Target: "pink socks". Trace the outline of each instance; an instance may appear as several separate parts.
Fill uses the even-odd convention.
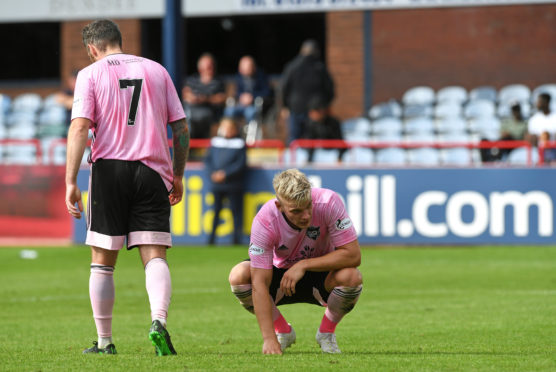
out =
[[[91,266],[91,271],[89,285],[89,291],[93,314],[99,339],[102,338],[110,338],[112,334],[112,316],[115,294],[113,275],[114,267],[92,263]]]
[[[362,285],[355,287],[345,287],[343,286],[335,287],[330,294],[327,303],[327,307],[320,326],[319,331],[322,333],[334,333],[336,326],[343,317],[346,314],[352,310],[358,299],[362,290]]]
[[[171,295],[171,281],[169,268],[167,262],[162,258],[154,258],[147,263],[145,267],[146,285],[146,289],[148,294],[151,310],[151,317],[153,321],[156,319],[160,320],[164,324],[166,321]]]

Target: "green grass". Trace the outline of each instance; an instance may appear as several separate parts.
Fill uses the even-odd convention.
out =
[[[84,247],[67,248],[40,248],[38,260],[19,259],[20,248],[0,248],[0,310],[2,329],[0,336],[1,371],[58,371],[62,370],[191,371],[205,370],[248,371],[279,371],[340,370],[367,371],[555,371],[556,365],[556,247],[513,247],[364,249],[361,268],[364,279],[363,293],[353,312],[347,315],[336,330],[342,355],[322,355],[314,337],[324,310],[312,305],[289,305],[281,308],[285,318],[295,326],[298,341],[282,356],[261,356],[261,338],[255,318],[242,309],[230,292],[227,280],[229,269],[247,255],[246,248],[173,248],[168,252],[174,288],[168,327],[179,355],[175,357],[156,357],[148,339],[150,317],[142,267],[136,251],[122,252],[115,272],[116,294],[113,329],[118,356],[82,355],[80,350],[90,346],[96,335],[88,298],[89,250]]]

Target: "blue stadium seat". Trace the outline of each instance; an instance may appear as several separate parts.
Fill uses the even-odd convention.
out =
[[[377,164],[388,165],[406,165],[406,153],[404,149],[398,148],[383,148],[385,149],[380,149],[376,151],[376,157],[375,159]]]
[[[375,159],[375,155],[373,150],[369,148],[355,147],[345,152],[342,158],[342,161],[347,164],[360,165],[369,165],[374,163]]]
[[[495,116],[495,104],[491,101],[482,99],[484,100],[472,100],[467,103],[464,108],[464,116],[469,119],[483,117],[491,117]]]
[[[512,150],[509,154],[507,158],[507,163],[514,165],[528,165],[527,159],[528,155],[528,149],[524,147],[520,147]],[[538,164],[539,158],[538,149],[534,147],[531,151],[531,157],[532,165]]]
[[[449,133],[454,132],[456,133],[465,132],[467,128],[467,122],[463,118],[459,117],[448,117],[450,118],[445,118],[437,121],[436,128],[439,133]]]
[[[498,100],[498,93],[496,89],[494,87],[490,86],[480,86],[473,89],[469,92],[469,100],[487,100],[493,102],[497,102]]]
[[[372,132],[376,134],[391,133],[398,133],[398,134],[402,132],[403,126],[401,120],[394,118],[384,118],[376,120],[372,123]]]
[[[433,133],[435,128],[433,120],[428,118],[422,117],[411,119],[406,122],[404,128],[406,133]]]
[[[472,165],[472,154],[470,150],[464,147],[457,147],[455,148],[450,148],[441,150],[441,154],[442,164],[449,165]]]
[[[530,88],[522,84],[511,84],[501,88],[498,94],[498,100],[500,104],[508,105],[514,102],[530,102],[531,93]]]
[[[434,108],[434,116],[438,119],[442,119],[456,117],[460,117],[462,114],[462,105],[458,103],[452,102],[443,102],[438,104]]]
[[[461,105],[468,99],[468,92],[464,87],[460,86],[447,86],[440,89],[436,94],[436,99],[437,103],[453,103]]]
[[[426,147],[422,148],[408,149],[408,161],[410,165],[429,166],[435,166],[440,164],[440,153],[438,149],[432,148],[427,148]]]
[[[432,117],[434,113],[434,107],[430,104],[412,104],[404,106],[403,111],[403,115],[405,118],[428,117]]]
[[[313,157],[312,162],[318,164],[337,164],[339,157],[339,150],[335,149],[330,149],[316,148],[313,153]]]
[[[430,87],[426,86],[417,86],[409,89],[403,94],[402,101],[404,105],[432,105],[435,100],[435,94],[434,90]]]
[[[390,101],[377,104],[372,106],[369,112],[369,117],[374,120],[382,118],[389,117],[400,118],[402,115],[402,107],[398,102],[394,100],[390,100]]]
[[[35,93],[25,93],[17,96],[13,99],[12,106],[12,110],[18,112],[24,111],[27,112],[38,113],[42,106],[42,99],[40,95]]]

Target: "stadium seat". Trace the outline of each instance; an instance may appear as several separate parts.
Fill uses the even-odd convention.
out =
[[[481,133],[486,131],[490,132],[491,131],[500,131],[500,120],[495,117],[480,117],[469,120],[469,131],[474,132]]]
[[[405,118],[428,117],[432,117],[434,113],[434,107],[430,104],[412,104],[404,106],[403,111],[403,115]]]
[[[11,108],[11,99],[10,97],[6,95],[0,94],[0,116],[2,115],[6,115],[9,111]]]
[[[459,117],[449,117],[436,121],[436,128],[439,133],[449,133],[454,132],[456,133],[465,132],[467,128],[467,122],[463,118]]]
[[[525,147],[520,147],[514,149],[510,152],[506,161],[512,165],[528,165],[528,155],[529,149]],[[538,148],[531,148],[531,160],[533,166],[538,163],[539,159]]]
[[[40,95],[35,93],[25,93],[19,95],[15,97],[12,103],[12,110],[18,112],[22,111],[36,113],[41,109],[42,105],[42,99]]]
[[[383,133],[377,133],[372,136],[371,139],[372,142],[382,142],[393,143],[397,143],[401,142],[403,138],[401,132],[385,132]]]
[[[435,94],[434,90],[430,87],[426,86],[417,86],[407,90],[403,95],[402,99],[403,105],[433,105],[435,98]]]
[[[495,116],[495,104],[491,101],[482,99],[480,100],[472,100],[467,103],[464,108],[464,116],[469,119],[483,117],[491,117]]]
[[[14,126],[18,125],[22,123],[27,124],[31,124],[35,125],[36,124],[37,116],[34,112],[26,111],[14,111],[16,112],[11,112],[7,117],[6,124],[9,126]]]
[[[453,132],[448,132],[440,134],[437,137],[437,142],[446,143],[466,143],[471,142],[471,138],[470,138],[469,134],[464,131],[451,131]]]
[[[406,153],[404,149],[398,148],[385,148],[377,150],[376,155],[376,160],[375,158],[377,164],[388,165],[406,165]]]
[[[5,156],[3,162],[7,164],[30,165],[37,163],[36,153],[36,149],[35,145],[31,144],[9,144],[5,146]]]
[[[460,117],[462,114],[462,105],[458,103],[452,102],[443,102],[438,104],[434,108],[434,116],[438,119],[450,118],[455,117]]]
[[[497,109],[497,116],[501,118],[507,118],[511,117],[511,108],[512,104],[500,103]],[[531,116],[531,106],[529,102],[520,102],[521,110],[522,114],[524,118],[527,118]]]
[[[376,134],[383,133],[401,133],[403,128],[401,120],[394,118],[384,118],[376,120],[372,123],[372,132]]]
[[[372,106],[369,112],[369,117],[374,120],[382,118],[390,117],[399,118],[402,116],[402,107],[398,102],[394,100],[390,100],[390,101],[377,104]]]
[[[344,135],[352,133],[365,134],[371,134],[372,125],[369,119],[362,117],[357,117],[355,118],[348,119],[342,122],[341,127],[342,132]]]
[[[454,148],[449,148],[441,150],[440,155],[441,153],[441,160],[442,164],[449,165],[472,165],[472,155],[469,149],[462,147],[456,147]]]
[[[467,91],[464,87],[460,86],[448,86],[440,89],[436,94],[436,103],[454,103],[460,105],[464,103],[468,99],[468,95]]]
[[[406,133],[434,133],[434,123],[431,119],[423,117],[411,119],[406,122],[404,128]]]
[[[408,143],[433,143],[437,141],[437,137],[434,133],[430,132],[417,132],[413,133],[407,133],[405,136],[405,142]]]
[[[330,149],[316,148],[313,153],[313,157],[312,162],[318,164],[337,164],[339,156],[339,150],[335,149]]]
[[[508,105],[514,102],[530,102],[531,93],[530,88],[522,84],[511,84],[501,88],[498,95],[498,100],[500,104]]]
[[[284,151],[284,155],[283,160],[286,165],[299,166],[307,164],[308,160],[308,153],[307,149],[303,148],[297,148],[295,152],[295,162],[292,158],[292,152],[289,148]]]
[[[0,123],[0,139],[2,139],[6,138],[7,134],[7,130],[5,126],[4,125]]]
[[[24,122],[8,127],[6,138],[13,139],[19,139],[23,140],[32,139],[37,136],[37,128],[34,124],[28,123],[22,123]]]
[[[373,164],[375,160],[375,155],[373,150],[369,148],[355,147],[345,152],[342,158],[342,161],[347,164],[360,165],[366,165]]]
[[[490,86],[480,86],[473,89],[469,92],[469,100],[474,100],[472,101],[481,100],[487,100],[493,102],[497,102],[498,98],[498,93],[496,89],[494,87]]]
[[[432,148],[417,148],[413,149],[408,149],[408,161],[410,165],[431,166],[435,166],[440,164],[440,154],[438,149]]]

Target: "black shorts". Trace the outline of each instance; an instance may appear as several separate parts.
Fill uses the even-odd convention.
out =
[[[325,280],[329,273],[330,272],[315,272],[307,271],[304,276],[300,279],[295,288],[295,294],[291,296],[285,296],[281,290],[279,290],[281,281],[284,274],[288,269],[281,269],[273,266],[273,272],[272,279],[269,290],[271,296],[277,306],[281,305],[299,303],[304,303],[313,304],[321,306],[325,306],[326,303],[330,294],[325,288]]]
[[[139,161],[128,161],[108,159],[98,159],[92,166],[88,199],[87,244],[94,246],[112,250],[117,250],[121,249],[126,239],[128,249],[141,245],[147,244],[171,246],[170,223],[170,206],[167,187],[159,174]]]

